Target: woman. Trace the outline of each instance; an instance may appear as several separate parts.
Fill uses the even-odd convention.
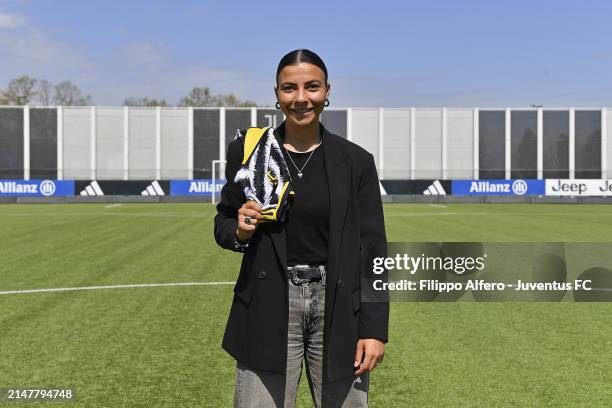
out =
[[[275,92],[279,108],[287,118],[274,132],[290,177],[294,198],[284,222],[262,222],[261,204],[247,200],[244,190],[234,181],[243,161],[244,139],[238,137],[228,147],[226,173],[227,182],[222,191],[215,223],[215,240],[224,248],[244,253],[222,347],[237,360],[235,407],[294,407],[303,359],[313,399],[316,407],[367,407],[369,373],[382,361],[388,330],[388,299],[384,296],[371,296],[372,256],[386,256],[386,240],[380,191],[373,156],[358,146],[327,131],[318,120],[329,100],[330,89],[325,63],[310,50],[295,50],[284,56],[278,64]]]

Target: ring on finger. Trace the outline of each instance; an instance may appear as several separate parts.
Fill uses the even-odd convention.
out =
[[[250,224],[251,222],[251,217],[247,216],[245,216],[244,221],[246,224]]]

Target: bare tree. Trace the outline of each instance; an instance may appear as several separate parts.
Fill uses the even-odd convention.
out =
[[[26,75],[24,75],[10,81],[6,90],[1,93],[0,97],[6,105],[15,105],[19,106],[26,105],[32,102],[36,94],[35,85],[36,87],[37,80]]]
[[[53,89],[53,84],[49,81],[43,79],[38,81],[37,92],[37,101],[40,105],[44,106],[48,106],[52,104],[53,97],[52,93]]]
[[[158,100],[153,98],[143,97],[129,97],[124,100],[123,106],[140,107],[158,107],[156,106],[165,107],[170,106],[165,99]]]
[[[54,86],[54,102],[56,105],[69,106],[86,106],[94,104],[89,94],[83,95],[81,89],[69,80],[65,80]]]

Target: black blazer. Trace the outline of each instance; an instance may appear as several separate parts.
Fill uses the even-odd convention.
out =
[[[329,132],[321,124],[321,132],[324,145],[324,157],[329,185],[330,209],[327,273],[325,303],[323,381],[327,382],[353,375],[356,346],[358,338],[376,338],[387,342],[389,306],[388,296],[371,298],[371,279],[386,279],[386,275],[372,276],[372,256],[386,256],[386,239],[380,189],[373,156],[357,145]],[[251,368],[282,374],[286,374],[288,323],[288,291],[286,242],[283,223],[273,222],[259,225],[243,257],[222,347],[239,362]],[[222,247],[234,251],[234,239],[237,226],[237,211],[246,200],[243,190],[233,181],[242,161],[243,153],[242,139],[236,139],[229,144],[227,155],[226,183],[222,190],[215,220],[215,240]],[[274,132],[280,146],[284,135],[284,122]]]

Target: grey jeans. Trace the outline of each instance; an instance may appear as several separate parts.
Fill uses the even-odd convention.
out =
[[[296,284],[289,280],[289,310],[287,376],[256,370],[237,363],[234,408],[291,408],[295,407],[298,385],[301,377],[303,360],[305,362],[307,378],[314,404],[317,408],[348,407],[354,408],[367,407],[369,376],[367,372],[358,377],[348,377],[326,384],[322,393],[323,334],[325,287],[322,281],[318,281]]]

